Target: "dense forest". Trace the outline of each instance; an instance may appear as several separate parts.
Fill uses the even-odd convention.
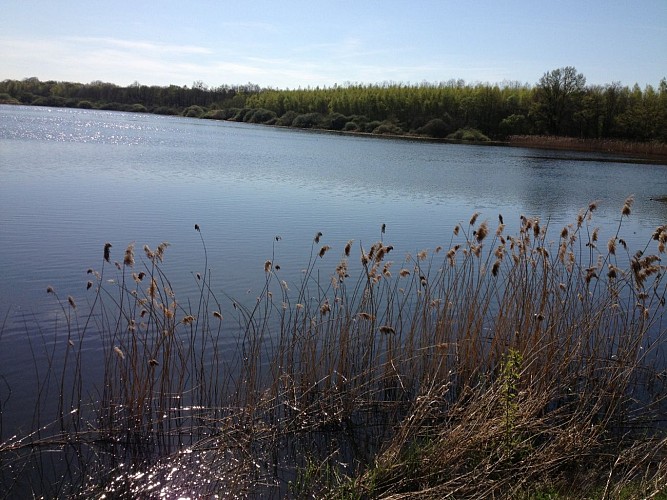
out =
[[[334,87],[277,90],[253,85],[208,87],[201,81],[190,86],[148,86],[137,83],[124,87],[99,81],[87,84],[50,81],[42,82],[36,78],[0,81],[0,103],[131,111],[319,129],[379,134],[423,136],[437,138],[484,140],[491,139],[503,140],[511,136],[543,135],[590,139],[617,139],[640,142],[667,143],[667,79],[663,78],[657,87],[623,86],[619,83],[587,86],[585,76],[572,67],[565,67],[546,72],[535,85],[515,83],[494,84],[484,83],[468,84],[462,80],[414,85],[390,82],[376,85],[348,84]]]

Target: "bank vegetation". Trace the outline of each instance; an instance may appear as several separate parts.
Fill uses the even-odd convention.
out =
[[[667,327],[665,323],[665,253],[667,226],[658,227],[644,247],[628,249],[623,221],[632,215],[632,197],[621,206],[617,231],[602,235],[595,225],[593,202],[565,227],[549,227],[546,222],[521,215],[516,234],[507,233],[502,215],[472,214],[437,246],[408,255],[398,255],[390,243],[391,228],[378,227],[378,241],[371,245],[330,241],[317,232],[300,281],[288,283],[281,268],[280,237],[263,265],[264,287],[257,297],[232,297],[218,291],[212,263],[206,260],[205,230],[196,225],[192,235],[203,243],[201,270],[193,275],[200,296],[180,298],[162,268],[169,251],[167,242],[135,252],[134,243],[122,250],[109,243],[100,249],[100,264],[90,270],[83,297],[61,297],[53,287],[46,289],[60,309],[50,338],[44,325],[26,325],[26,337],[36,343],[41,331],[48,362],[35,358],[37,393],[32,431],[0,436],[0,496],[12,498],[31,490],[35,496],[98,498],[208,497],[307,498],[665,498],[667,483]],[[11,413],[11,398],[3,396],[1,411]],[[100,378],[93,377],[84,367],[99,367]]]
[[[138,83],[125,87],[98,81],[87,84],[51,81],[43,82],[35,78],[0,81],[0,102],[4,103],[144,112],[302,128],[384,135],[421,137],[470,141],[505,140],[515,136],[531,136],[533,145],[557,143],[552,138],[563,137],[587,140],[588,147],[603,150],[625,142],[648,145],[643,151],[655,155],[667,155],[667,78],[655,85],[625,87],[616,81],[605,85],[587,85],[585,77],[571,66],[546,72],[535,85],[508,81],[501,84],[479,83],[470,84],[460,80],[416,84],[387,82],[380,84],[347,84],[321,88],[275,89],[248,85],[209,87],[199,80],[190,86],[146,86]]]

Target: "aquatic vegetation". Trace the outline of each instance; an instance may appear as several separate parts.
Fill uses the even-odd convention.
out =
[[[126,248],[121,263],[112,264],[112,244],[104,245],[100,270],[90,270],[87,297],[62,301],[51,286],[48,290],[62,307],[64,333],[54,347],[64,352],[62,367],[53,363],[41,385],[45,395],[56,379],[58,400],[53,418],[43,413],[33,432],[4,439],[0,445],[0,483],[10,496],[29,478],[40,478],[45,494],[128,497],[167,496],[283,496],[287,494],[360,498],[399,496],[482,498],[528,494],[536,489],[583,496],[594,490],[613,498],[630,483],[642,495],[660,491],[667,483],[667,436],[663,420],[667,405],[667,330],[665,323],[664,252],[667,228],[661,225],[644,248],[630,250],[623,240],[623,221],[632,215],[632,197],[621,206],[616,233],[602,236],[593,225],[594,202],[569,225],[552,231],[545,222],[521,215],[518,233],[507,235],[502,214],[495,229],[476,212],[433,250],[424,249],[413,255],[397,255],[385,240],[366,247],[328,241],[319,231],[312,242],[311,255],[298,284],[285,281],[275,254],[263,264],[265,284],[258,297],[219,296],[206,255],[205,230],[195,225],[203,246],[204,266],[194,277],[200,295],[181,301],[163,269],[168,243],[135,257],[133,243]],[[47,467],[66,469],[65,479],[50,482]],[[91,380],[84,367],[91,362],[101,367],[99,380]],[[53,450],[65,459],[57,465],[45,460]],[[86,349],[93,342],[100,342],[100,350]]]

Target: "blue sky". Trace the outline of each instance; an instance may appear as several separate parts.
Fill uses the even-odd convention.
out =
[[[350,82],[369,83],[393,82],[414,83],[464,79],[467,83],[517,81],[534,85],[547,70],[573,65],[586,76],[588,84],[603,84],[618,81],[625,85],[657,85],[667,74],[667,0],[598,0],[418,1],[271,1],[177,0],[149,1],[3,0],[0,5],[0,79],[19,79],[35,76],[43,80],[90,82],[96,79],[125,86],[136,81],[148,85],[189,85],[198,80],[210,86],[251,82],[264,87],[285,88],[328,86]]]

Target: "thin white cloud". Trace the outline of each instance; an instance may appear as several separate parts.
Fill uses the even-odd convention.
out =
[[[192,45],[185,45],[167,44],[138,40],[127,40],[103,37],[68,37],[63,40],[81,44],[95,46],[105,46],[116,47],[129,50],[155,54],[212,54],[213,52],[210,48]]]

